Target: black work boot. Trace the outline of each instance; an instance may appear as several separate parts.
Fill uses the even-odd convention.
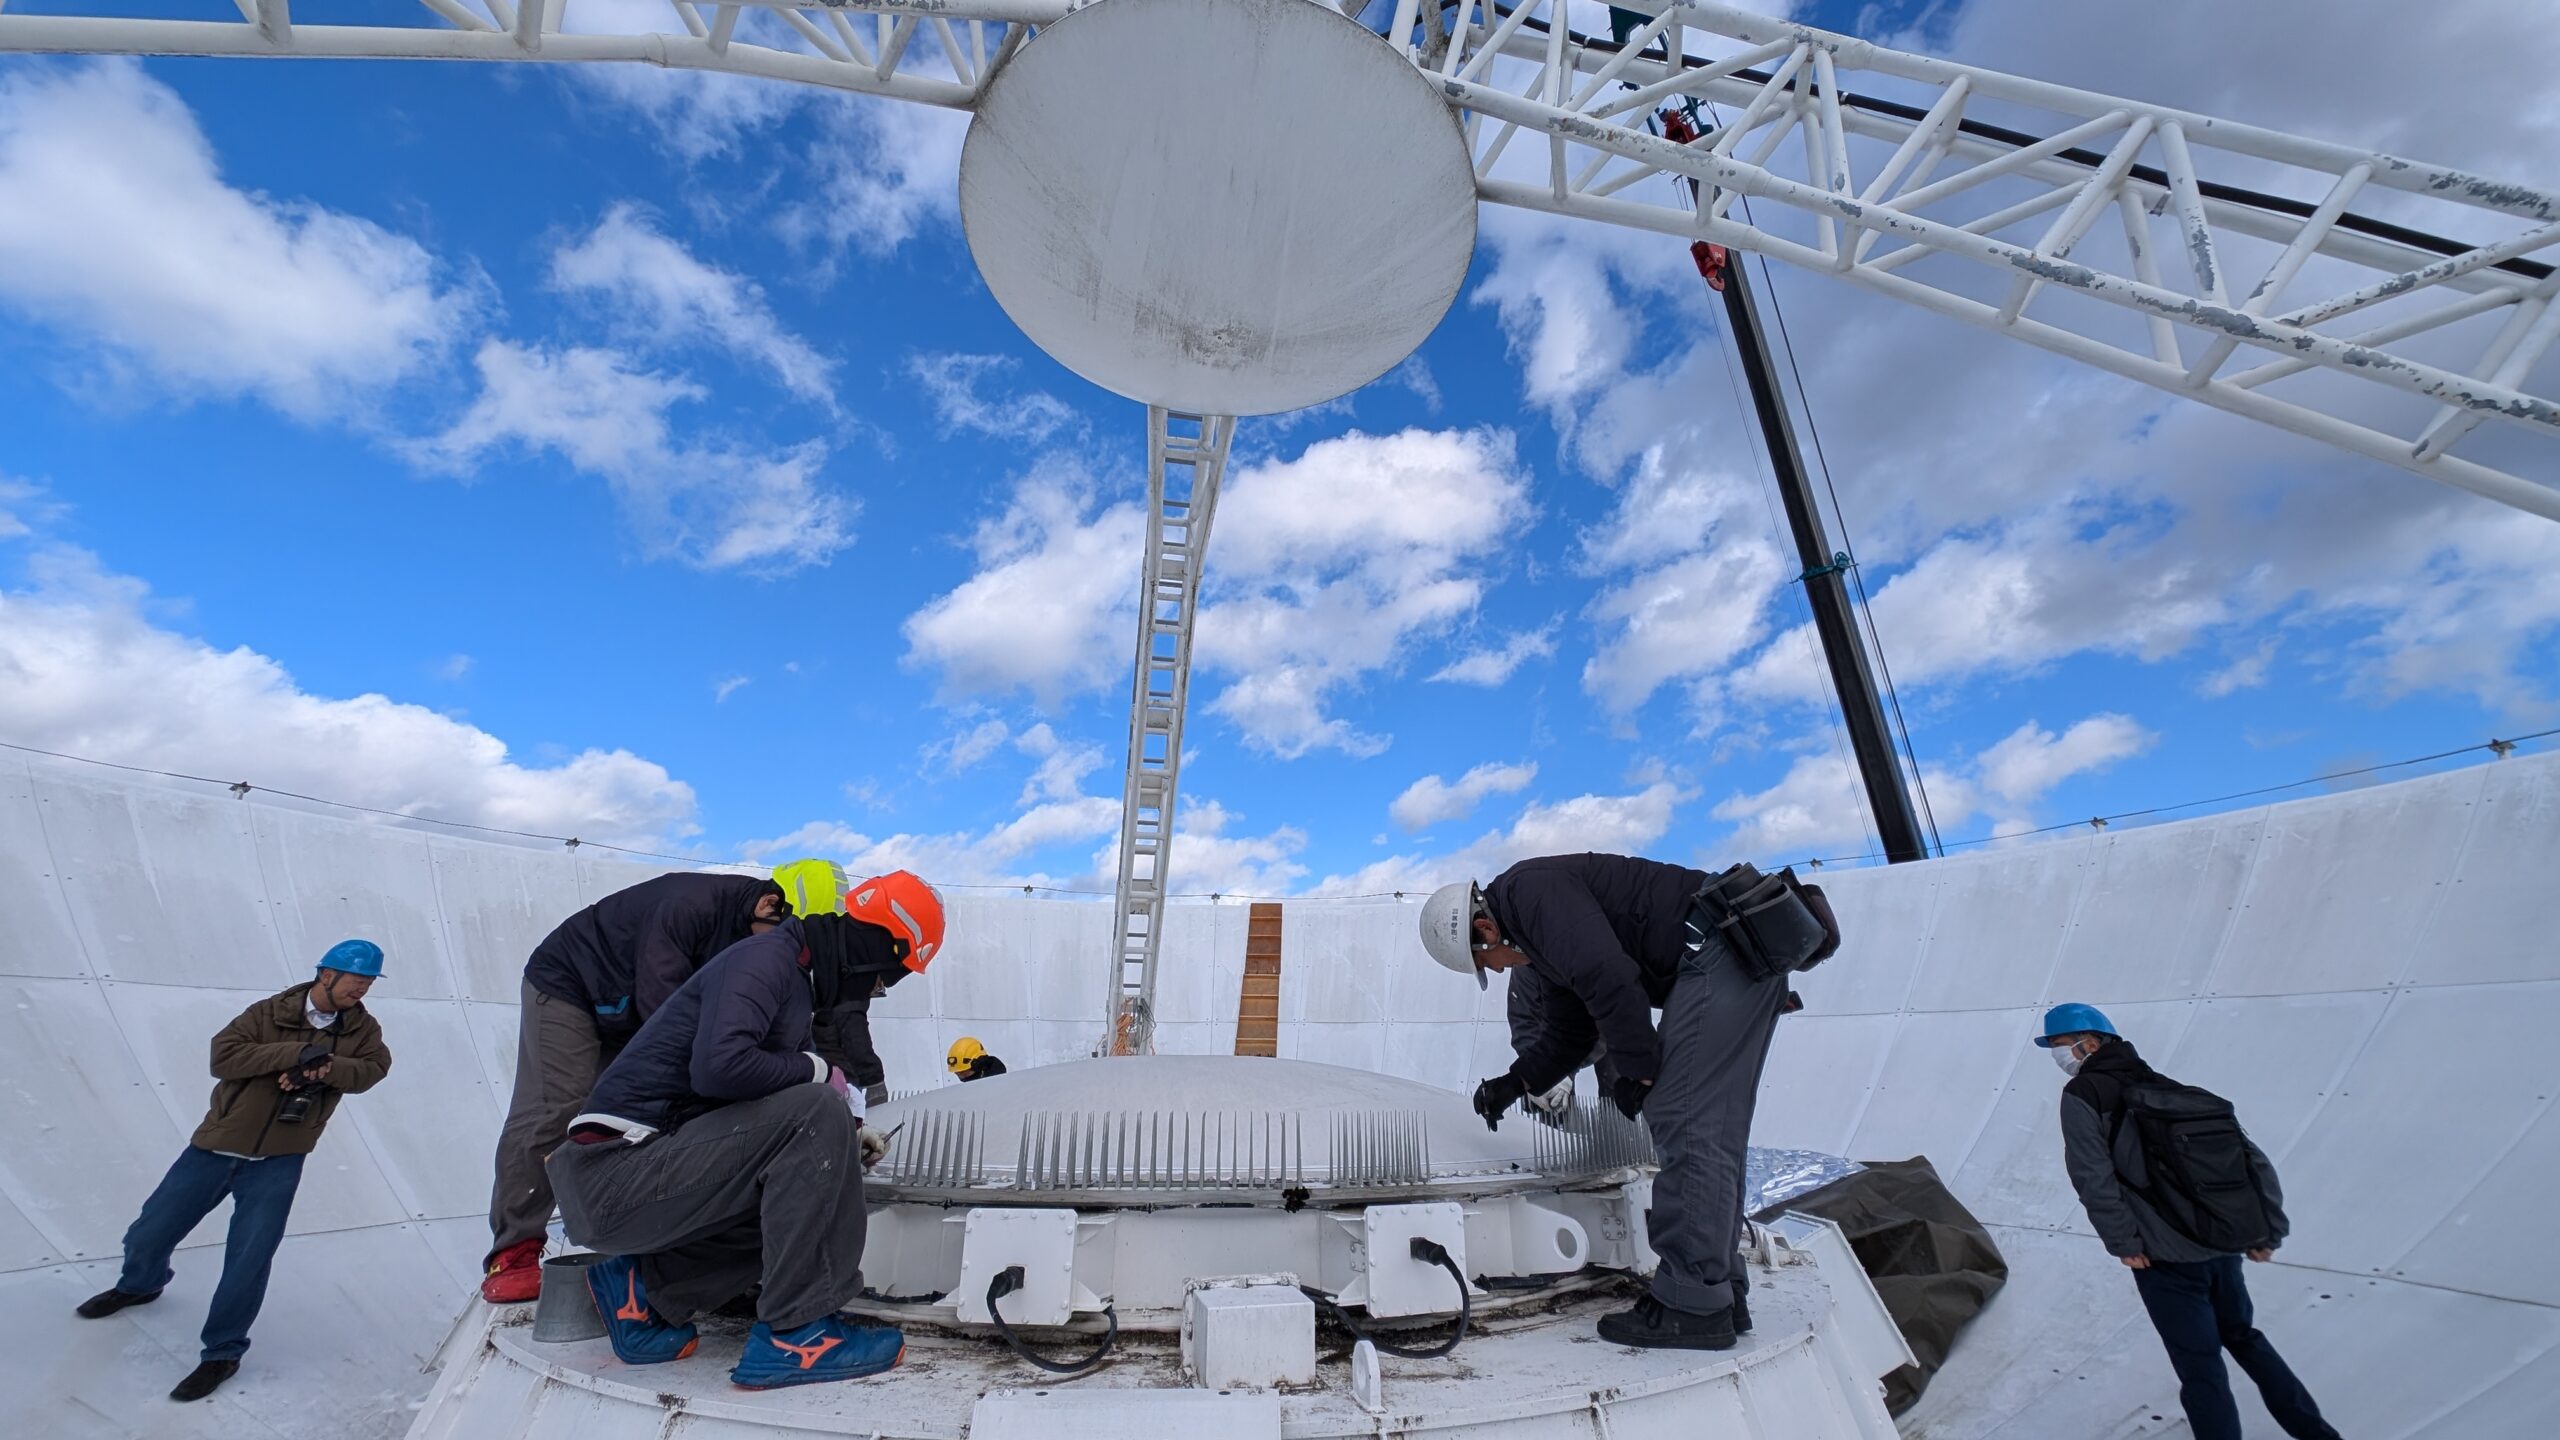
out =
[[[87,1299],[76,1307],[76,1313],[83,1318],[94,1319],[107,1317],[127,1307],[149,1303],[158,1297],[159,1292],[136,1294],[112,1288]]]
[[[209,1360],[203,1362],[178,1383],[169,1394],[173,1401],[189,1402],[201,1399],[211,1394],[239,1370],[238,1360]]]
[[[1750,1286],[1746,1270],[1738,1266],[1733,1273],[1731,1283],[1733,1298],[1730,1313],[1733,1328],[1737,1334],[1750,1334],[1753,1328],[1747,1299]]]
[[[1640,1348],[1672,1348],[1722,1351],[1738,1344],[1732,1307],[1705,1314],[1673,1309],[1649,1295],[1639,1299],[1633,1309],[1604,1315],[1597,1324],[1600,1337],[1610,1342]]]

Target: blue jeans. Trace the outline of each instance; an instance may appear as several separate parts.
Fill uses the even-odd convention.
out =
[[[2263,1334],[2254,1328],[2254,1315],[2239,1255],[2188,1263],[2155,1261],[2133,1273],[2140,1295],[2181,1382],[2180,1398],[2196,1440],[2242,1440],[2242,1428],[2223,1357],[2225,1349],[2256,1384],[2271,1415],[2287,1435],[2303,1440],[2337,1440],[2337,1432],[2324,1421],[2315,1402]]]
[[[227,1196],[234,1201],[220,1274],[202,1333],[202,1360],[237,1360],[249,1348],[248,1331],[261,1308],[275,1251],[283,1238],[305,1157],[296,1154],[251,1161],[224,1156],[191,1145],[182,1151],[124,1236],[124,1265],[115,1288],[129,1294],[157,1294],[173,1277],[170,1259],[179,1242]]]

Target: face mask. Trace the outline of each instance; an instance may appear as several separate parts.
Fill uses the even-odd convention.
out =
[[[2051,1048],[2048,1053],[2052,1056],[2058,1067],[2068,1076],[2076,1076],[2082,1067],[2083,1060],[2072,1046],[2060,1046]]]

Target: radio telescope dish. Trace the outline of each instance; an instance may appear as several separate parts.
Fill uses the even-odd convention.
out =
[[[1261,415],[1318,404],[1368,383],[1406,358],[1437,325],[1461,287],[1474,245],[1477,201],[1470,157],[1456,115],[1431,80],[1367,29],[1312,0],[1100,0],[1044,29],[989,81],[963,147],[959,193],[965,238],[995,300],[1035,344],[1079,375],[1130,399],[1198,414]]]

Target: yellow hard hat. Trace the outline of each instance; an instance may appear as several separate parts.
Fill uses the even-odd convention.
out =
[[[825,913],[842,914],[845,910],[844,898],[848,887],[847,873],[840,865],[822,859],[804,858],[776,867],[772,877],[781,887],[794,915],[804,916]]]
[[[964,1036],[952,1043],[946,1055],[946,1068],[956,1075],[966,1070],[986,1053],[984,1047],[977,1038]]]

